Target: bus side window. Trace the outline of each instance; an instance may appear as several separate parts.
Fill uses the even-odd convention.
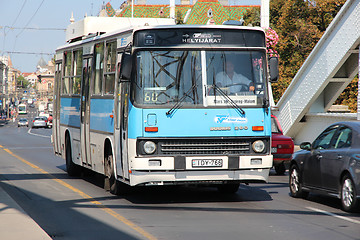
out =
[[[64,52],[64,75],[62,83],[62,94],[70,94],[70,76],[72,75],[71,72],[72,54],[71,52]]]
[[[114,93],[115,83],[115,77],[116,57],[116,42],[111,42],[106,44],[106,60],[105,79],[105,94],[112,94]]]
[[[74,60],[73,62],[74,76],[72,79],[72,93],[77,95],[80,94],[81,86],[82,65],[82,57],[83,51],[81,50],[79,50],[74,52]]]
[[[103,70],[104,52],[104,43],[99,43],[95,45],[95,69],[94,74],[95,72],[94,84],[92,94],[97,95],[101,95],[102,89]]]
[[[115,97],[116,101],[116,116],[118,116],[116,122],[116,128],[119,129],[120,129],[121,123],[121,119],[122,119],[120,115],[122,107],[121,109],[121,84],[119,80],[121,64],[121,61],[122,53],[118,53],[117,56],[117,66],[116,70],[117,72],[116,76],[117,92]]]

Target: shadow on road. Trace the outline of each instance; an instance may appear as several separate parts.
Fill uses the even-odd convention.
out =
[[[59,193],[59,199],[55,201],[44,196],[39,195],[33,192],[8,184],[3,181],[0,181],[0,187],[4,189],[39,226],[53,239],[71,239],[78,240],[82,239],[86,240],[99,239],[113,239],[115,235],[117,239],[139,240],[144,238],[140,237],[136,237],[136,234],[128,234],[133,231],[128,227],[121,226],[117,229],[103,221],[99,220],[100,217],[95,218],[90,216],[99,216],[91,210],[100,209],[86,199],[66,200],[60,200],[64,196]],[[23,176],[16,176],[13,173],[12,178],[13,180],[20,179],[36,179],[36,175],[40,178],[38,180],[47,178],[40,174],[24,176],[26,174],[19,174]],[[121,229],[128,228],[128,233],[120,230]],[[0,175],[0,180],[4,177]],[[82,211],[77,210],[81,207]],[[117,225],[122,224],[119,221]]]

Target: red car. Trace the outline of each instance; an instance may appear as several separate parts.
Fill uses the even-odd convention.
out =
[[[283,132],[278,120],[277,117],[272,115],[272,146],[271,150],[273,157],[273,165],[277,174],[279,175],[283,175],[284,174],[286,169],[285,167],[285,163],[289,163],[291,159],[292,155],[294,151],[294,143],[292,139],[290,137],[283,135]]]

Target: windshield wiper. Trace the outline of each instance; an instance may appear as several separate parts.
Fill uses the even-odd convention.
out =
[[[245,111],[239,106],[220,88],[215,84],[215,80],[213,85],[212,85],[214,90],[219,92],[231,105],[231,106],[241,114],[244,115],[245,113]]]
[[[180,108],[181,107],[181,103],[185,100],[185,98],[189,96],[190,98],[189,93],[196,87],[196,83],[194,83],[190,89],[173,105],[174,106],[170,108],[166,113],[167,116],[172,114],[175,110]]]

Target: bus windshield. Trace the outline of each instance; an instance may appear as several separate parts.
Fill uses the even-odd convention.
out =
[[[251,107],[262,106],[266,95],[265,60],[265,52],[258,50],[246,51],[161,51],[138,51],[136,54],[136,72],[134,84],[134,101],[136,105],[147,106],[161,106],[168,107],[181,100],[183,107],[210,107],[214,106],[223,107],[229,107],[229,103],[224,94],[231,98],[236,104],[242,107]]]

